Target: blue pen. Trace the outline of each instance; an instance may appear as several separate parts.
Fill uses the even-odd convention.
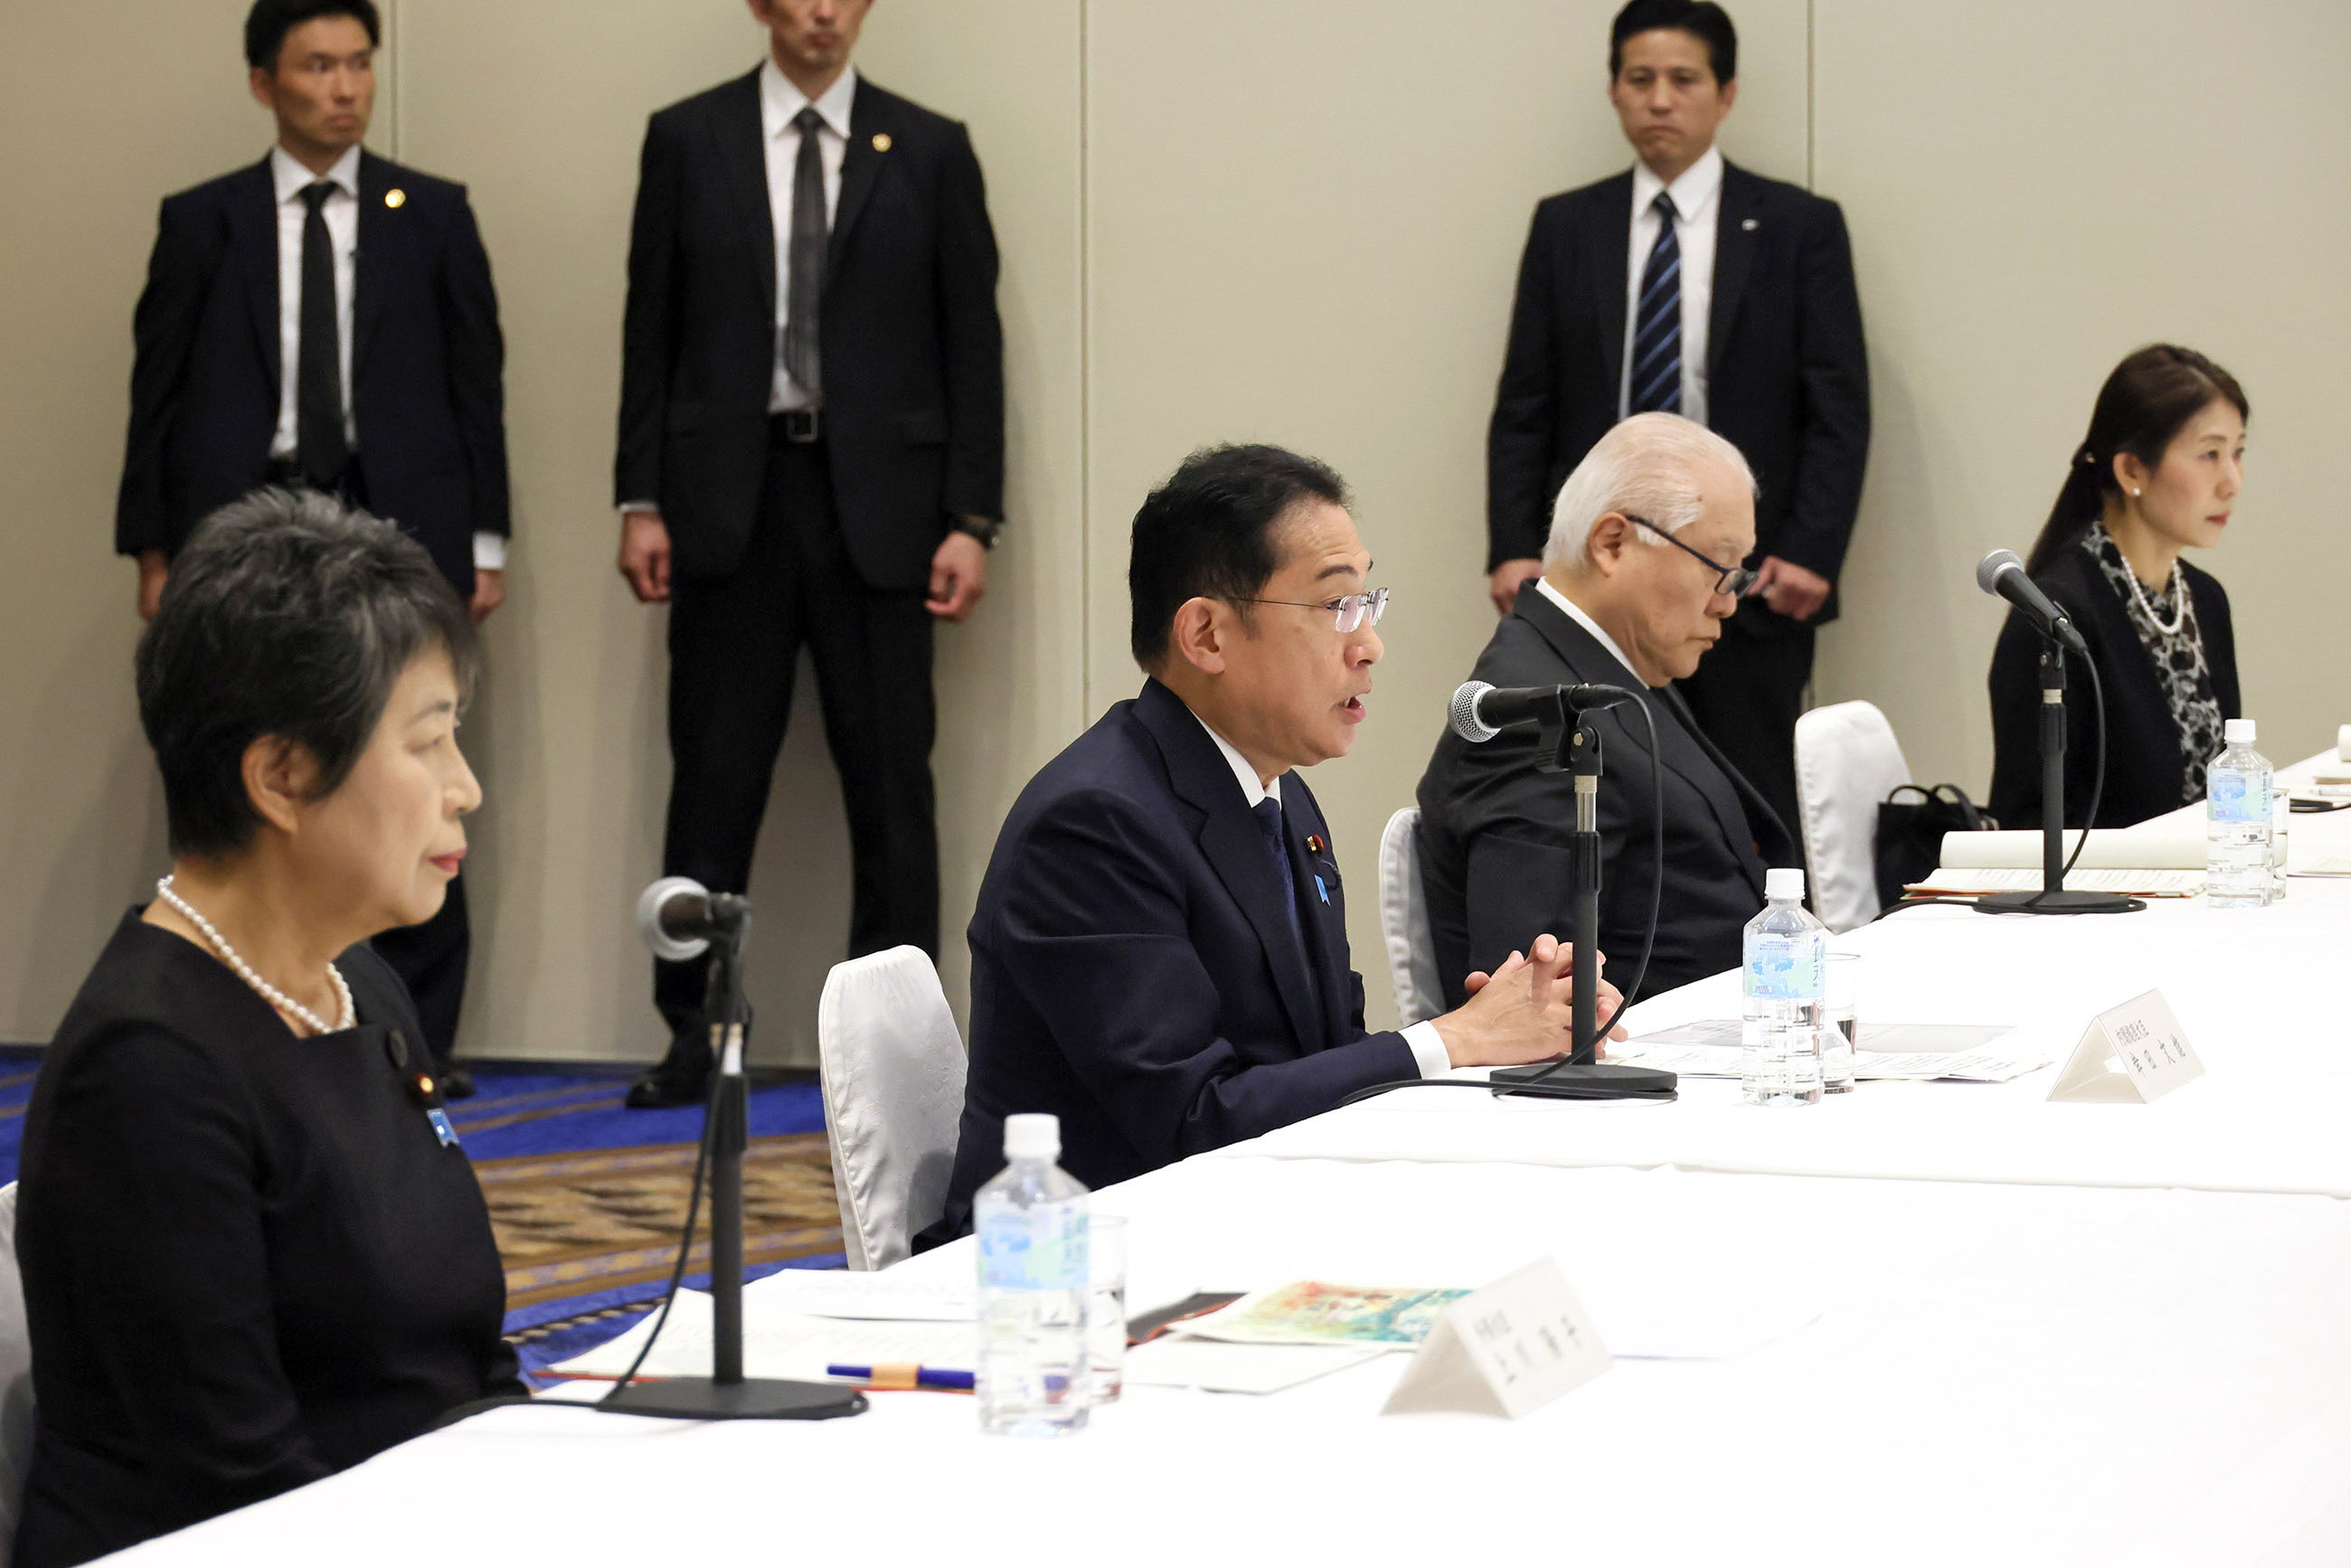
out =
[[[975,1375],[968,1371],[935,1369],[907,1364],[883,1364],[875,1365],[830,1364],[825,1368],[829,1376],[852,1379],[879,1390],[934,1389],[968,1392],[975,1388]]]

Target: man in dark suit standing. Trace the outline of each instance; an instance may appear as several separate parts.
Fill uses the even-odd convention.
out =
[[[970,1073],[946,1216],[917,1242],[933,1246],[967,1228],[971,1196],[1001,1165],[1003,1118],[1012,1113],[1059,1114],[1065,1169],[1096,1187],[1330,1110],[1355,1089],[1472,1066],[1536,1061],[1566,1050],[1570,1023],[1569,953],[1545,934],[1466,982],[1466,1006],[1399,1032],[1366,1032],[1363,983],[1349,963],[1343,890],[1327,823],[1297,770],[1350,750],[1383,646],[1374,628],[1384,606],[1338,476],[1323,465],[1273,447],[1240,446],[1199,452],[1145,502],[1134,522],[1130,576],[1133,653],[1150,678],[1031,779],[1002,828],[969,931],[973,961]]]
[[[1489,444],[1489,590],[1499,614],[1510,613],[1523,582],[1538,574],[1551,504],[1564,476],[1612,424],[1643,411],[1676,412],[1727,436],[1747,458],[1758,479],[1754,586],[1725,628],[1723,645],[1681,689],[1698,723],[1787,821],[1796,821],[1792,732],[1812,668],[1815,629],[1838,612],[1834,588],[1857,511],[1869,433],[1866,360],[1848,237],[1836,204],[1726,163],[1713,140],[1736,99],[1736,35],[1728,15],[1708,0],[1630,0],[1612,24],[1610,99],[1640,160],[1632,172],[1547,199],[1538,206],[1524,255]]]
[[[803,644],[813,655],[830,748],[841,775],[855,867],[848,946],[852,956],[908,943],[937,955],[938,882],[933,780],[932,623],[965,620],[981,595],[1002,509],[1003,401],[997,255],[979,167],[964,127],[860,78],[849,60],[871,0],[748,0],[770,37],[769,57],[755,71],[655,114],[647,129],[632,241],[616,487],[623,522],[619,568],[643,602],[671,602],[669,728],[674,766],[664,869],[724,891],[744,892]],[[712,1063],[702,1016],[705,964],[656,963],[655,998],[674,1037],[665,1057],[632,1086],[630,1103],[648,1107],[699,1100]]]
[[[277,141],[266,161],[165,199],[147,283],[136,310],[131,426],[116,522],[117,550],[139,561],[139,612],[152,618],[175,555],[197,523],[217,507],[264,484],[314,486],[393,520],[422,543],[479,621],[502,603],[509,516],[502,393],[503,346],[489,266],[464,188],[366,152],[381,24],[372,0],[256,0],[245,26],[251,92],[277,118]],[[470,1075],[450,1063],[471,946],[462,882],[452,882],[443,911],[425,925],[383,934],[374,944],[409,986],[450,1096],[471,1093]]]
[[[1567,480],[1558,500],[1541,577],[1525,585],[1479,660],[1473,677],[1501,688],[1592,683],[1631,688],[1647,703],[1648,723],[1628,706],[1593,714],[1604,764],[1596,803],[1604,867],[1599,937],[1616,980],[1649,996],[1739,964],[1743,925],[1763,907],[1766,868],[1796,864],[1794,841],[1780,818],[1697,723],[1678,695],[1692,674],[1731,650],[1717,644],[1752,575],[1739,564],[1755,546],[1755,480],[1739,451],[1721,437],[1675,414],[1639,414],[1605,434]],[[1449,732],[1439,742],[1419,789],[1419,852],[1439,970],[1447,977],[1496,962],[1541,931],[1562,929],[1571,915],[1574,800],[1564,775],[1541,773],[1537,732],[1526,726],[1474,745]],[[1636,972],[1654,900],[1659,924],[1646,977]]]

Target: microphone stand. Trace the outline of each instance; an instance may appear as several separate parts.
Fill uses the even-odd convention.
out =
[[[2063,886],[2064,869],[2064,827],[2066,730],[2064,698],[2066,680],[2064,649],[2055,637],[2044,632],[2040,666],[2043,701],[2040,716],[2040,744],[2043,776],[2043,887],[2040,892],[1986,894],[1975,900],[1975,908],[1982,913],[2069,915],[2123,913],[2143,910],[2147,905],[2139,900],[2115,894],[2067,891]],[[2086,840],[2089,824],[2082,831]]]
[[[1546,773],[1572,772],[1575,826],[1571,841],[1571,929],[1573,957],[1573,1028],[1571,1054],[1550,1062],[1496,1070],[1489,1078],[1500,1092],[1569,1099],[1673,1099],[1678,1080],[1673,1072],[1597,1061],[1599,970],[1598,905],[1603,869],[1602,845],[1596,824],[1596,796],[1603,771],[1602,738],[1588,717],[1570,710],[1562,695],[1555,715],[1540,721],[1537,770]]]
[[[716,1065],[709,1117],[713,1324],[712,1375],[708,1377],[673,1377],[628,1383],[601,1401],[604,1408],[642,1415],[698,1420],[744,1418],[817,1419],[859,1413],[868,1403],[853,1386],[748,1378],[743,1375],[743,1161],[747,1146],[747,1085],[742,1063],[750,1014],[743,986],[743,951],[751,920],[747,900],[716,894],[711,901],[714,925],[705,1010]]]

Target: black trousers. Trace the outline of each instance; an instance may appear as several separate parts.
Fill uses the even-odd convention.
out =
[[[1694,674],[1677,685],[1705,733],[1769,802],[1801,851],[1802,839],[1792,738],[1813,663],[1816,634],[1813,626],[1774,614],[1758,600],[1750,599],[1724,626],[1721,641],[1705,655]]]
[[[463,873],[451,881],[441,911],[423,925],[382,932],[372,940],[372,946],[403,981],[415,1006],[434,1062],[446,1066],[454,1050],[469,965],[470,930]]]
[[[724,577],[674,580],[670,629],[669,731],[674,767],[664,854],[664,874],[691,876],[715,891],[747,893],[751,862],[792,704],[797,661],[803,645],[812,655],[829,749],[841,777],[853,861],[848,956],[910,943],[936,957],[940,906],[934,787],[929,762],[937,727],[932,685],[933,622],[920,591],[880,591],[868,588],[846,556],[824,444],[788,443],[773,421],[759,518],[743,560]],[[699,1028],[707,964],[655,962],[655,1002],[674,1030]]]

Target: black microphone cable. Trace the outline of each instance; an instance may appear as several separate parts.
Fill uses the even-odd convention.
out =
[[[1664,857],[1661,758],[1655,717],[1647,699],[1635,701],[1646,726],[1651,758],[1653,868],[1652,889],[1642,953],[1632,987],[1625,991],[1622,1005],[1596,1021],[1593,1035],[1527,1083],[1547,1083],[1551,1074],[1585,1051],[1594,1053],[1620,1018],[1635,1004],[1646,982],[1660,917]],[[1499,1095],[1516,1092],[1520,1084],[1497,1085],[1486,1080],[1432,1079],[1416,1077],[1365,1086],[1344,1096],[1333,1109],[1395,1090],[1426,1086],[1479,1089]],[[1576,1098],[1561,1091],[1565,1086],[1552,1085],[1545,1097]],[[1617,1096],[1595,1094],[1592,1098],[1614,1098]]]
[[[600,1408],[633,1381],[663,1330],[686,1272],[717,1119],[721,1075],[715,1061],[705,1105],[705,1121],[690,1187],[688,1207],[676,1258],[651,1334],[611,1389],[591,1407]]]

